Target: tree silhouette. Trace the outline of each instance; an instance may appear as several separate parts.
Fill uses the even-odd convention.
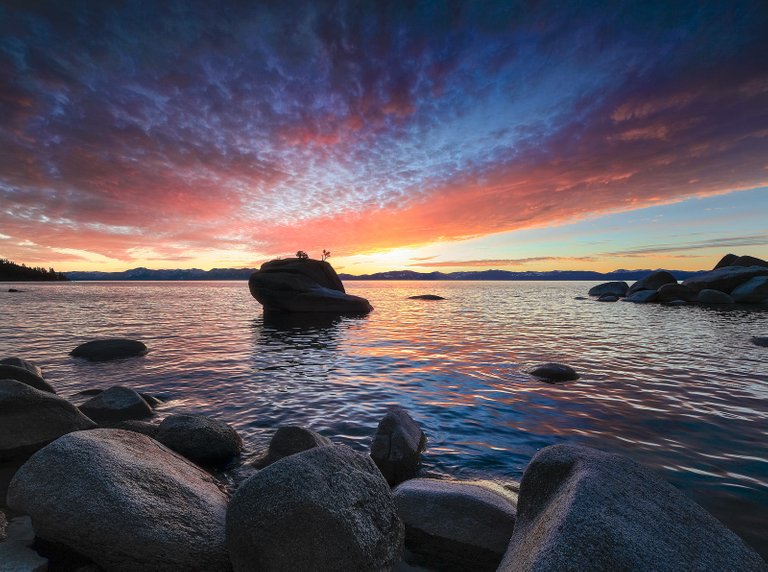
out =
[[[303,251],[299,250],[296,254],[296,257],[300,259],[308,259],[309,257],[307,253]]]
[[[326,260],[331,256],[331,252],[324,249],[323,248],[322,254],[322,258],[320,259],[324,261]]]

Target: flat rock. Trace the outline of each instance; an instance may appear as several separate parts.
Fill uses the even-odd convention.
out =
[[[13,379],[36,389],[49,393],[55,394],[56,392],[53,387],[48,384],[43,378],[26,368],[9,364],[0,364],[0,379]]]
[[[729,294],[737,287],[755,277],[760,276],[768,276],[768,268],[761,266],[751,266],[747,267],[739,266],[725,266],[702,275],[689,278],[683,281],[683,284],[696,291],[707,289],[712,289],[721,291]]]
[[[600,284],[591,288],[588,292],[588,296],[595,296],[599,297],[605,294],[609,294],[618,297],[626,296],[629,288],[627,282],[621,281],[614,281]]]
[[[34,363],[28,360],[23,359],[18,357],[8,357],[6,358],[0,359],[0,364],[16,366],[17,367],[21,367],[29,371],[42,379],[43,376],[41,368]]]
[[[404,528],[396,512],[391,491],[372,460],[367,456],[356,453],[348,447],[336,445],[314,448],[282,459],[270,465],[245,481],[233,496],[228,509],[226,523],[227,546],[235,572],[259,570],[390,570],[398,562],[402,549]]]
[[[415,476],[418,470],[420,456],[426,445],[426,437],[422,430],[405,409],[397,406],[390,408],[379,423],[371,444],[371,457],[378,467],[386,480],[392,486]]]
[[[114,338],[89,341],[76,347],[70,354],[75,357],[80,357],[90,361],[105,361],[145,355],[148,351],[146,345],[139,341],[130,339]]]
[[[768,347],[768,336],[753,336],[751,339],[752,343],[758,346],[764,347]]]
[[[506,550],[515,525],[517,495],[494,483],[446,481],[434,479],[416,478],[404,482],[393,491],[398,514],[405,525],[405,546],[417,558],[414,562],[432,569],[496,570]]]
[[[704,289],[699,291],[697,301],[702,304],[733,304],[734,302],[733,298],[727,293],[711,289]]]
[[[693,302],[697,300],[698,294],[697,292],[682,284],[674,283],[669,283],[661,286],[657,291],[657,301],[664,303],[672,302],[677,300],[681,300],[685,302]]]
[[[628,293],[631,294],[643,290],[651,290],[656,291],[663,285],[672,283],[676,284],[677,280],[671,273],[665,270],[657,270],[640,279],[630,286]]]
[[[80,405],[80,410],[89,417],[98,423],[139,419],[152,416],[153,412],[152,407],[135,391],[129,388],[121,386],[114,386],[102,392]]]
[[[51,393],[38,390],[18,381],[9,379],[0,379],[0,461],[25,457],[54,440],[70,432],[93,428],[97,425],[84,415],[73,405],[64,399]]]
[[[628,302],[644,304],[645,303],[655,302],[658,296],[656,290],[640,290],[629,294],[625,299],[624,297],[624,301]]]
[[[539,365],[532,368],[528,371],[529,374],[548,382],[561,382],[579,379],[579,374],[571,367],[564,364],[551,362]]]
[[[757,276],[740,285],[732,290],[731,295],[736,303],[754,304],[759,303],[768,298],[768,275],[766,276]]]
[[[255,462],[254,465],[260,468],[265,467],[282,458],[313,448],[333,445],[332,441],[326,437],[312,430],[297,426],[285,426],[277,429],[277,430],[270,441],[267,453],[263,458]]]
[[[226,464],[240,455],[243,448],[243,441],[237,432],[227,423],[202,415],[183,415],[170,415],[160,423],[156,438],[160,442],[178,453],[198,464],[218,466]]]
[[[262,265],[260,269],[252,274],[249,280],[249,289],[253,297],[263,305],[266,312],[323,312],[341,314],[364,314],[370,312],[373,308],[366,299],[346,294],[343,285],[335,272],[328,262],[308,259],[291,258],[270,261]]]
[[[96,429],[68,434],[38,452],[18,470],[8,490],[8,504],[14,510],[31,515],[38,535],[47,540],[60,543],[87,557],[106,570],[168,572],[182,570],[207,571],[226,571],[230,569],[224,542],[224,527],[227,499],[212,477],[185,459],[146,436],[132,432],[113,429]]]
[[[607,454],[590,448],[570,445],[558,445],[545,448],[534,457],[525,472],[521,483],[515,528],[499,571],[566,570],[729,570],[754,571],[767,569],[765,562],[737,536],[698,505],[647,469],[623,456]]]
[[[408,297],[408,299],[415,300],[431,300],[436,301],[441,300],[445,300],[445,298],[438,295],[430,294],[425,294],[421,295],[417,295]]]

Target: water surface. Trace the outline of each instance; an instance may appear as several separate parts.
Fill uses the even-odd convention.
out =
[[[430,474],[518,481],[530,457],[540,448],[557,443],[578,443],[628,455],[654,469],[731,527],[766,556],[768,552],[768,349],[750,344],[751,335],[768,335],[768,310],[672,307],[577,300],[594,282],[348,282],[347,291],[368,298],[376,310],[365,318],[329,318],[319,321],[266,319],[244,282],[85,282],[81,283],[12,285],[25,291],[6,294],[8,284],[0,284],[0,355],[16,355],[36,361],[62,396],[84,389],[122,384],[170,398],[162,413],[185,411],[209,414],[234,425],[245,439],[250,458],[262,450],[276,426],[299,424],[364,451],[379,420],[390,403],[406,406],[430,437],[423,468]],[[144,341],[151,350],[147,357],[93,364],[67,355],[77,344],[99,337],[131,337]],[[578,381],[552,385],[530,378],[525,369],[544,360],[568,363],[583,375]],[[445,301],[407,300],[408,296],[427,293],[445,296]]]

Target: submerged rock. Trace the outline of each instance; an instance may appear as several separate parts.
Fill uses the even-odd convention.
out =
[[[114,386],[100,393],[80,406],[80,410],[90,418],[100,423],[145,418],[153,415],[152,407],[135,391],[129,388],[121,386]]]
[[[114,339],[105,339],[89,341],[76,347],[70,354],[75,357],[80,357],[90,361],[106,361],[144,355],[149,351],[144,343],[136,340],[116,338]]]
[[[333,445],[332,441],[326,437],[312,430],[297,426],[285,426],[277,429],[277,430],[270,441],[267,453],[263,458],[253,464],[261,469],[285,457],[313,448]]]
[[[615,281],[611,282],[607,282],[593,287],[588,291],[588,296],[597,296],[599,297],[606,294],[612,295],[618,297],[626,296],[629,288],[627,282],[621,281]]]
[[[167,417],[160,423],[156,439],[171,449],[196,463],[216,466],[226,464],[239,455],[243,448],[243,442],[240,436],[229,424],[201,415],[172,415]]]
[[[8,364],[0,364],[0,379],[13,379],[36,389],[49,393],[55,394],[56,392],[53,387],[49,384],[40,376],[26,368]]]
[[[766,570],[766,563],[738,537],[698,505],[645,468],[623,456],[607,454],[590,448],[570,445],[558,445],[545,448],[536,455],[526,469],[521,483],[515,528],[499,571],[545,570]]]
[[[561,382],[579,379],[579,374],[571,367],[567,365],[559,363],[545,363],[532,368],[527,372],[531,375],[549,382]]]
[[[96,429],[66,435],[35,454],[16,474],[8,490],[8,504],[14,510],[31,515],[38,535],[47,540],[58,542],[87,557],[106,570],[170,572],[180,570],[209,571],[228,571],[229,564],[224,543],[224,526],[227,498],[208,474],[150,438],[133,432],[111,429]]]
[[[270,261],[262,265],[260,269],[252,274],[249,280],[249,288],[252,296],[264,306],[265,312],[320,312],[362,314],[372,311],[372,307],[366,299],[346,294],[343,286],[337,274],[328,262],[308,259],[291,258]]]
[[[445,300],[445,298],[438,295],[430,294],[424,294],[422,295],[417,295],[408,297],[408,299],[415,300]]]
[[[639,291],[646,290],[657,290],[666,284],[676,284],[677,280],[670,272],[663,270],[659,270],[652,272],[629,287],[628,293],[632,294]]]
[[[336,446],[314,448],[279,460],[245,481],[236,492],[229,505],[226,521],[227,546],[235,572],[260,570],[390,570],[399,560],[403,542],[403,525],[397,515],[391,491],[371,459],[345,446]]]
[[[751,339],[752,343],[758,346],[764,347],[768,347],[768,336],[753,336]]]
[[[515,525],[517,495],[508,491],[501,486],[486,482],[477,483],[418,478],[403,483],[394,490],[394,498],[398,513],[405,526],[405,547],[418,558],[414,563],[423,565],[430,569],[496,570],[506,550]]]
[[[8,357],[6,358],[0,359],[0,364],[6,365],[10,365],[23,368],[29,371],[42,379],[43,376],[41,368],[32,362],[31,361],[16,357]]]
[[[426,445],[426,437],[422,430],[405,409],[396,406],[390,408],[379,423],[371,444],[371,457],[389,484],[393,486],[401,482],[414,477],[417,472],[421,453]]]
[[[708,289],[702,289],[698,294],[697,301],[702,304],[733,304],[734,300],[730,295],[718,290]]]
[[[70,432],[93,428],[97,425],[84,415],[73,405],[64,399],[51,393],[38,390],[18,381],[9,379],[0,379],[0,461],[24,457],[43,447],[52,441]]]

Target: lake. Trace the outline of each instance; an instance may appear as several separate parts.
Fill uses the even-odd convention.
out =
[[[677,307],[577,300],[596,282],[347,282],[347,292],[369,298],[376,311],[363,318],[341,317],[309,322],[295,319],[265,320],[260,305],[250,296],[246,282],[105,282],[0,284],[0,357],[14,355],[36,361],[51,384],[65,397],[87,388],[105,388],[120,384],[168,398],[160,413],[194,412],[211,415],[232,424],[245,438],[248,460],[262,452],[276,427],[287,424],[303,425],[364,452],[388,404],[406,406],[430,439],[422,461],[425,474],[461,478],[489,478],[500,481],[519,480],[530,457],[542,447],[567,441],[627,455],[656,470],[768,557],[768,349],[751,344],[751,335],[768,335],[768,309]],[[67,355],[77,344],[99,337],[133,337],[146,343],[150,350],[146,357],[94,364]],[[531,378],[525,369],[548,360],[570,364],[582,375],[577,381],[554,385]],[[429,293],[442,295],[445,301],[407,300],[408,296]],[[24,291],[7,294],[9,285]]]

